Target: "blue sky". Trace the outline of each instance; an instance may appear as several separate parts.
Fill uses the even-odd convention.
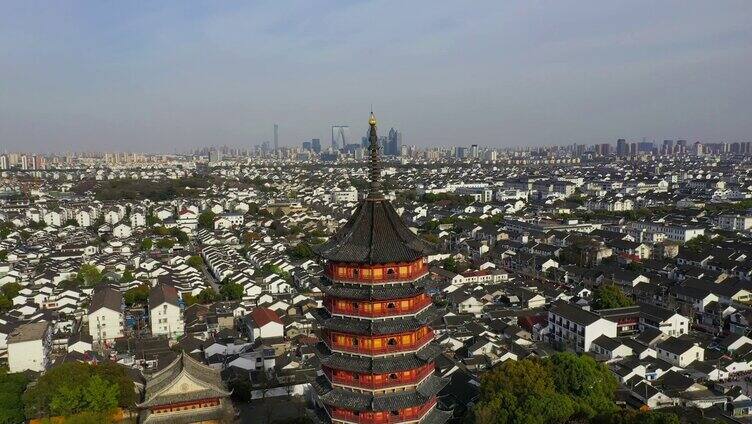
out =
[[[711,141],[752,141],[752,1],[500,1],[205,1],[0,1],[0,149],[49,151],[88,150],[172,151],[202,145],[252,145],[271,138],[273,122],[280,123],[280,145],[294,145],[317,136],[327,143],[331,124],[350,124],[354,135],[364,133],[371,103],[385,133],[390,125],[402,129],[405,143],[422,146],[472,144],[502,147],[555,144],[608,142],[624,136],[633,140],[675,138]]]

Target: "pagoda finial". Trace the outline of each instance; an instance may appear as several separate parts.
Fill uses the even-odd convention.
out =
[[[382,198],[380,176],[381,178],[381,167],[380,163],[378,138],[376,130],[377,119],[371,110],[369,121],[370,130],[369,128],[369,167],[370,189],[368,197],[369,199]]]

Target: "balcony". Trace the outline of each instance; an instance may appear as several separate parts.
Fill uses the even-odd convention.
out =
[[[363,412],[357,413],[352,411],[337,409],[328,413],[332,419],[345,421],[350,423],[363,424],[387,424],[400,423],[408,421],[417,421],[427,414],[436,404],[436,400],[434,398],[432,401],[422,406],[410,408],[406,408],[402,410],[396,411]]]
[[[343,282],[366,283],[384,283],[394,281],[410,281],[422,277],[428,273],[428,266],[422,259],[415,262],[406,264],[393,264],[377,266],[358,266],[354,267],[343,264],[331,263],[326,267],[325,272],[326,276],[335,281]]]
[[[404,373],[365,375],[359,375],[352,373],[338,371],[324,368],[324,373],[332,384],[375,390],[411,385],[416,385],[426,377],[434,372],[434,364],[430,363],[416,370],[413,370],[412,375],[405,377]]]
[[[416,314],[433,303],[430,296],[425,295],[421,295],[408,301],[412,306],[403,307],[402,302],[407,299],[399,299],[387,302],[358,302],[344,301],[333,299],[328,299],[324,301],[324,306],[332,315],[342,315],[359,317],[374,318]]]
[[[364,346],[365,343],[359,342],[356,346],[337,343],[332,335],[326,337],[327,343],[331,350],[367,355],[378,355],[395,354],[408,351],[418,350],[433,340],[434,336],[433,331],[428,331],[424,336],[417,338],[413,343],[401,343],[399,335],[387,338],[383,338],[382,346],[376,347]],[[395,342],[390,343],[388,339],[395,339]],[[371,343],[374,341],[371,338]]]

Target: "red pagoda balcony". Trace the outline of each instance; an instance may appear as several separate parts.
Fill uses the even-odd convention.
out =
[[[385,424],[400,423],[410,421],[417,421],[426,415],[436,404],[436,398],[423,405],[403,409],[396,411],[359,412],[336,408],[332,408],[328,410],[330,417],[334,420],[360,424]]]
[[[413,332],[394,334],[379,336],[360,336],[337,332],[324,331],[322,334],[330,349],[340,351],[355,353],[363,355],[381,355],[416,350],[428,344],[434,337],[433,331],[427,326],[424,326]]]
[[[426,377],[434,372],[435,366],[432,362],[419,368],[392,373],[378,374],[361,374],[324,367],[323,371],[331,383],[352,387],[375,390],[396,387],[412,385],[416,385]]]
[[[374,318],[416,314],[428,306],[432,304],[432,298],[425,293],[415,297],[406,299],[397,299],[377,302],[357,301],[327,297],[324,302],[326,309],[333,315],[342,315],[360,317]]]
[[[375,283],[395,281],[411,281],[426,275],[428,271],[427,264],[422,258],[414,262],[370,265],[360,264],[332,263],[328,263],[325,270],[328,277],[333,280],[340,281],[363,283]]]

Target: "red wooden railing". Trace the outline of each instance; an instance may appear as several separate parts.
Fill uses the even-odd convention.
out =
[[[401,423],[407,421],[414,421],[420,419],[433,408],[436,403],[435,397],[429,402],[419,407],[409,408],[397,411],[397,415],[391,411],[369,412],[362,412],[358,414],[352,411],[337,409],[330,411],[330,415],[333,419],[342,420],[353,423],[362,424],[386,424]]]
[[[421,260],[408,264],[395,264],[379,266],[349,266],[345,264],[329,263],[325,269],[325,273],[330,279],[338,281],[362,283],[367,283],[397,281],[408,281],[416,279],[427,274],[428,270],[427,264]],[[400,272],[400,268],[406,268],[407,272]]]
[[[382,302],[360,302],[344,301],[345,307],[340,306],[342,302],[332,298],[328,298],[324,301],[324,305],[331,314],[335,314],[360,317],[385,317],[412,314],[419,312],[433,303],[430,296],[423,294],[412,300],[412,306],[407,308],[403,308],[401,302],[403,299],[398,299]],[[381,307],[375,308],[377,304]],[[391,303],[394,307],[389,307]]]
[[[362,342],[357,346],[338,344],[332,336],[328,337],[328,344],[331,349],[336,350],[362,354],[375,355],[393,353],[397,353],[410,350],[415,350],[424,346],[431,341],[434,337],[433,331],[429,330],[425,335],[417,339],[413,343],[404,344],[399,340],[400,336],[395,336],[396,344],[391,344],[385,343],[381,348],[374,348],[364,347]]]
[[[432,362],[417,369],[415,374],[409,377],[405,377],[400,373],[394,373],[399,377],[395,378],[389,378],[389,374],[380,374],[381,379],[378,381],[374,378],[378,375],[360,375],[358,379],[354,378],[356,373],[341,372],[333,371],[328,368],[323,368],[324,373],[332,384],[339,384],[354,387],[369,389],[379,389],[417,384],[427,376],[434,372],[435,366]]]

